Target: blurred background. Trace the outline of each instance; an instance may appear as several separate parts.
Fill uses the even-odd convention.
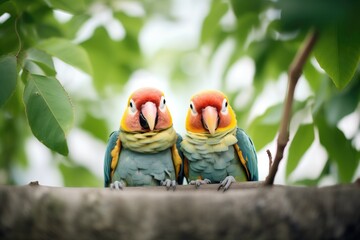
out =
[[[237,115],[238,125],[250,135],[257,149],[260,180],[264,180],[268,173],[269,163],[266,152],[268,148],[275,155],[277,133],[287,86],[287,72],[291,62],[309,30],[315,27],[325,32],[335,24],[351,18],[353,4],[341,6],[327,3],[324,9],[322,0],[308,1],[305,5],[299,0],[293,0],[291,5],[280,1],[262,1],[178,0],[164,1],[146,0],[142,1],[102,0],[60,0],[0,1],[0,56],[16,55],[18,78],[14,92],[0,109],[0,184],[22,185],[37,180],[43,185],[76,187],[81,186],[103,187],[103,161],[107,139],[111,132],[119,128],[119,123],[130,93],[139,87],[152,86],[161,89],[165,94],[176,130],[181,134],[185,133],[184,125],[190,97],[198,91],[206,89],[217,89],[226,93]],[[327,52],[327,44],[322,42],[308,60],[296,90],[290,129],[290,139],[274,183],[297,185],[325,185],[350,182],[360,177],[360,107],[359,42],[354,43],[360,34],[358,28],[350,29],[356,36],[353,41],[345,42],[349,46],[355,45],[355,66],[345,84],[335,83],[319,64],[317,53]],[[60,82],[70,99],[74,115],[69,130],[65,131],[68,154],[62,154],[34,136],[36,131],[28,120],[26,111],[27,103],[22,96],[28,80],[28,74],[52,76]],[[303,11],[311,11],[305,18]]]

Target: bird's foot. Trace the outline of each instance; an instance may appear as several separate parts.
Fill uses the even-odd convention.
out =
[[[114,189],[119,190],[123,190],[123,188],[127,185],[122,181],[116,181],[110,184],[110,189],[112,190]]]
[[[193,180],[188,183],[191,185],[195,185],[196,188],[198,188],[201,186],[199,185],[204,185],[209,184],[212,182],[208,179],[203,179],[205,180],[199,179],[195,180]]]
[[[218,188],[218,192],[222,187],[223,189],[224,192],[229,189],[232,183],[237,181],[235,179],[233,176],[227,176],[224,180],[220,182],[220,184]]]
[[[170,188],[174,188],[173,189],[174,192],[176,188],[176,182],[175,180],[165,179],[166,180],[162,180],[160,183],[161,186],[165,186],[168,191]]]

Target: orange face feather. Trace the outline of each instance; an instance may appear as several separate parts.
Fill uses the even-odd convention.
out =
[[[128,100],[128,106],[125,111],[122,118],[121,123],[121,129],[128,132],[142,132],[157,131],[161,130],[166,129],[172,126],[172,119],[169,111],[166,105],[166,101],[163,93],[157,89],[153,88],[140,88],[131,95]]]
[[[230,129],[236,127],[236,119],[235,114],[228,102],[228,100],[222,92],[213,90],[209,90],[201,92],[194,95],[191,99],[189,110],[188,109],[186,120],[186,130],[190,132],[197,133],[208,133],[212,134]]]

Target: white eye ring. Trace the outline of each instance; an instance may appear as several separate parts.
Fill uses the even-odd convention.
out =
[[[162,96],[160,100],[159,107],[159,108],[163,113],[165,111],[166,107],[166,101],[164,96]]]
[[[132,98],[129,103],[129,109],[130,113],[135,114],[137,111],[136,105],[134,101],[133,100]]]
[[[227,114],[228,110],[228,103],[226,99],[224,99],[222,104],[222,108],[221,111],[223,114]]]
[[[195,107],[194,103],[191,101],[190,104],[191,113],[194,115],[197,115],[198,114]]]

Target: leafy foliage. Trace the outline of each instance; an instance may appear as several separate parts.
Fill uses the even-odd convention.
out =
[[[0,85],[2,86],[0,92],[0,106],[2,106],[11,95],[14,92],[16,85],[17,72],[16,67],[16,58],[13,56],[5,56],[0,59]]]
[[[14,165],[27,166],[25,149],[26,139],[31,136],[30,128],[35,137],[50,149],[65,156],[69,153],[67,137],[73,124],[103,142],[107,140],[108,121],[97,111],[113,93],[121,91],[131,75],[138,69],[154,68],[157,61],[168,73],[172,86],[180,89],[200,76],[199,72],[209,72],[218,52],[230,41],[234,44],[233,49],[226,59],[219,75],[221,89],[226,91],[226,76],[239,59],[250,56],[256,68],[252,83],[253,91],[249,93],[251,101],[247,101],[241,108],[234,103],[245,91],[229,87],[228,93],[236,111],[239,125],[246,130],[253,139],[258,151],[273,141],[277,133],[283,105],[277,101],[262,113],[249,120],[256,101],[270,85],[277,82],[288,71],[289,65],[308,31],[314,29],[320,34],[313,55],[304,68],[304,80],[310,88],[307,99],[296,99],[293,110],[294,114],[310,107],[312,123],[296,119],[300,125],[293,134],[286,169],[286,178],[294,171],[312,142],[320,141],[328,153],[328,160],[324,169],[316,179],[304,179],[296,182],[315,185],[325,176],[331,174],[340,182],[348,182],[353,179],[355,170],[359,164],[360,154],[354,144],[356,133],[347,138],[337,125],[345,116],[359,110],[360,92],[360,36],[358,28],[360,21],[357,15],[360,4],[357,0],[340,1],[334,0],[278,0],[274,1],[254,0],[209,1],[209,9],[203,20],[198,45],[192,48],[158,51],[151,60],[147,59],[138,42],[148,20],[160,16],[168,21],[178,21],[173,10],[175,1],[162,2],[152,1],[132,1],[135,5],[144,10],[144,14],[132,14],[123,7],[121,1],[83,0],[36,0],[32,1],[14,0],[0,1],[0,15],[8,18],[0,23],[0,168],[10,173],[6,176],[6,182],[15,183],[17,177],[10,174]],[[91,77],[98,99],[82,98],[69,94],[58,80],[59,70],[55,64],[58,59]],[[84,166],[59,163],[59,168],[66,186],[98,186],[96,177]],[[118,38],[114,38],[109,31],[108,22],[96,23],[89,36],[78,37],[85,26],[95,19],[98,12],[106,13],[109,19],[116,22],[123,28],[124,34]],[[200,66],[197,73],[188,73],[183,64],[194,56],[203,57],[204,48],[207,52],[204,66]],[[63,10],[69,17],[65,20],[58,20],[56,13]],[[85,181],[77,182],[75,174],[80,174]],[[336,169],[335,173],[327,169]],[[319,70],[318,64],[325,72]]]
[[[62,163],[58,166],[61,172],[64,177],[64,183],[66,186],[83,187],[93,186],[100,187],[102,186],[101,181],[95,177],[94,176],[89,169],[83,166],[78,165],[74,164],[68,164]]]
[[[29,124],[35,136],[48,147],[64,155],[68,155],[68,151],[65,136],[71,127],[73,118],[73,112],[71,103],[66,93],[60,84],[55,78],[37,75],[30,75],[24,91],[24,102]]]
[[[28,125],[36,138],[50,149],[63,155],[68,155],[67,136],[74,123],[74,106],[68,94],[57,79],[58,70],[54,63],[54,57],[83,72],[94,77],[95,85],[101,95],[105,85],[117,84],[122,86],[132,71],[139,67],[138,60],[140,55],[137,43],[138,35],[143,22],[142,18],[129,16],[123,13],[121,9],[113,10],[115,17],[127,21],[125,25],[129,33],[124,41],[113,41],[108,34],[96,30],[95,34],[85,41],[83,45],[75,42],[80,27],[91,19],[91,14],[87,14],[90,8],[102,3],[91,0],[72,1],[66,0],[57,1],[41,0],[30,1],[13,0],[0,2],[0,16],[7,17],[0,25],[0,81],[1,85],[0,96],[1,116],[0,127],[2,134],[0,152],[2,161],[1,168],[6,169],[9,173],[12,165],[27,162],[25,151],[26,140],[29,136]],[[88,112],[78,125],[105,141],[107,136],[107,125],[105,119],[100,119],[98,115]],[[76,170],[59,164],[66,186],[75,182],[68,180]],[[69,21],[59,21],[55,16],[55,11],[65,11],[70,17]],[[87,178],[95,179],[91,172],[83,167],[76,169]],[[95,101],[86,100],[74,103],[86,106]],[[122,67],[109,67],[109,61]],[[7,181],[12,182],[14,176],[8,175]],[[94,180],[87,183],[91,186],[97,185]],[[119,51],[119,55],[113,55]],[[113,60],[108,58],[114,56]],[[106,8],[111,9],[111,5]]]
[[[300,126],[295,135],[290,146],[289,151],[288,162],[286,166],[286,176],[288,177],[291,172],[293,172],[299,163],[301,158],[304,153],[310,146],[314,140],[314,128],[313,124],[307,124]]]
[[[312,88],[314,98],[308,98],[303,106],[311,106],[314,123],[301,125],[295,134],[290,146],[286,171],[287,178],[294,171],[303,156],[314,140],[314,128],[319,130],[320,143],[324,146],[328,153],[329,163],[335,166],[338,171],[338,182],[348,182],[352,180],[355,170],[359,163],[359,150],[354,147],[353,139],[347,139],[337,125],[342,118],[354,111],[359,104],[359,90],[358,85],[359,77],[355,72],[359,70],[360,52],[359,32],[354,26],[354,22],[359,22],[354,9],[360,5],[358,1],[347,1],[343,2],[318,0],[305,3],[297,0],[289,1],[254,1],[250,2],[245,1],[231,1],[238,22],[245,18],[248,12],[256,12],[258,16],[269,14],[273,10],[280,14],[267,19],[268,23],[265,35],[258,39],[251,42],[248,49],[244,54],[248,54],[253,57],[256,65],[256,71],[254,82],[258,89],[262,89],[266,84],[267,80],[278,78],[280,74],[287,71],[290,63],[304,38],[304,33],[313,29],[319,32],[320,36],[315,48],[314,57],[326,73],[324,74],[315,69],[310,62],[305,66],[304,73],[307,81]],[[265,121],[276,106],[272,106],[262,115],[257,117],[250,125],[249,129],[250,133],[255,138],[254,142],[261,148],[271,141],[275,135],[273,128],[279,125],[279,115],[275,114],[270,125],[262,127]],[[336,90],[328,84],[327,77],[331,79],[337,88],[345,90],[342,91]],[[330,172],[323,171],[318,178],[314,179],[315,183]],[[253,29],[257,28],[254,23]]]
[[[354,74],[359,63],[360,50],[360,46],[358,43],[360,40],[360,34],[354,34],[349,31],[354,31],[351,29],[345,29],[338,26],[332,26],[324,31],[319,41],[318,46],[315,52],[316,59],[318,60],[321,67],[326,70],[326,71],[333,81],[338,88],[344,88],[349,82],[352,78]]]
[[[256,144],[257,149],[262,149],[263,147],[274,139],[279,127],[278,123],[279,123],[281,117],[282,105],[283,104],[278,104],[268,108],[266,112],[260,116],[259,116],[253,121],[249,127],[248,132],[252,139]]]
[[[92,74],[91,64],[87,55],[87,53],[84,49],[68,40],[59,38],[49,38],[42,41],[34,47],[43,51],[47,54],[51,56],[56,57],[65,62],[85,72],[85,73]],[[73,57],[76,56],[76,58]]]

